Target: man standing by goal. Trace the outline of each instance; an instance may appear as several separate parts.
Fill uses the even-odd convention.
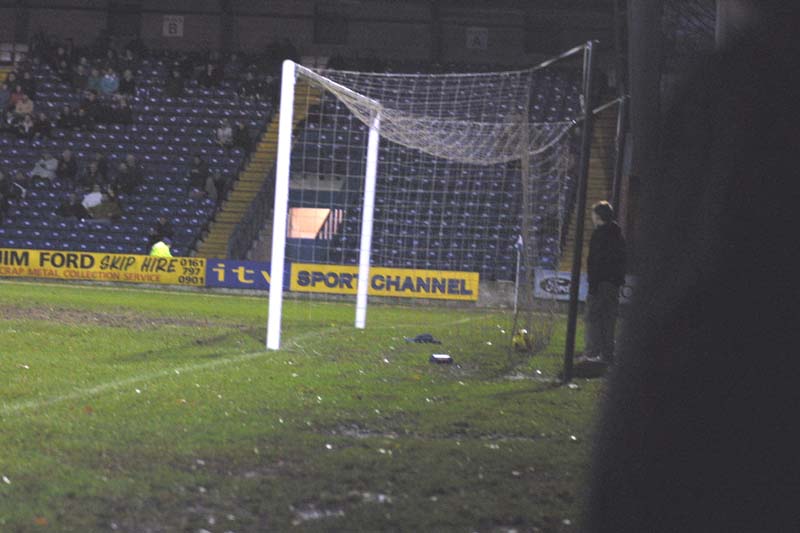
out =
[[[592,205],[592,218],[595,228],[591,237],[587,262],[589,292],[586,305],[586,341],[585,356],[590,359],[599,359],[606,363],[612,363],[614,356],[614,340],[618,303],[619,287],[624,284],[625,268],[625,242],[619,226],[614,220],[613,208],[608,202],[602,201]]]

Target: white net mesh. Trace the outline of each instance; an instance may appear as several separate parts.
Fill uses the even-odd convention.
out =
[[[326,70],[314,71],[298,66],[298,86],[311,85],[311,92],[299,90],[295,108],[301,120],[295,129],[291,166],[289,260],[319,263],[354,264],[358,262],[368,126],[375,114],[380,113],[380,140],[371,262],[374,266],[479,272],[482,279],[513,280],[516,275],[516,245],[519,235],[528,233],[524,267],[555,267],[560,256],[563,228],[574,192],[570,172],[575,153],[575,117],[580,114],[578,76],[556,70],[540,69],[484,74],[381,74]]]
[[[299,73],[310,77],[337,97],[355,117],[367,125],[377,111],[381,116],[381,136],[395,143],[447,160],[478,165],[489,165],[519,160],[524,153],[534,156],[546,150],[561,139],[572,125],[571,120],[558,120],[552,115],[549,120],[537,120],[527,112],[537,71],[533,70],[488,74],[415,75],[405,74],[380,74],[327,70],[313,71],[299,66]]]

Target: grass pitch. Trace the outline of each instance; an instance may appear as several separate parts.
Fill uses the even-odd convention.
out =
[[[264,351],[267,298],[180,292],[3,281],[0,290],[0,531],[260,532],[271,531],[577,531],[596,407],[602,390],[602,381],[576,380],[577,388],[559,387],[552,383],[561,367],[563,323],[549,348],[510,375],[507,348],[512,317],[508,312],[371,305],[365,331],[352,329],[354,305],[289,300],[285,307],[282,351]],[[402,338],[428,332],[444,342],[441,346],[407,343]],[[435,365],[427,361],[432,352],[449,352],[455,365]]]

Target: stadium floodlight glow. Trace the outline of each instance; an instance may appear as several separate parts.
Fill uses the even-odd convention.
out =
[[[382,289],[371,286],[370,269],[394,269],[391,280],[385,270],[371,275],[381,277],[380,286],[403,285],[397,279],[411,279],[415,288],[454,273],[479,273],[484,279],[515,280],[513,244],[523,235],[522,274],[530,282],[533,268],[558,264],[571,201],[571,149],[579,107],[572,83],[550,64],[581,52],[580,46],[530,69],[494,73],[424,74],[377,73],[314,69],[287,61],[283,67],[274,207],[267,349],[279,349],[283,295],[288,260],[301,265],[306,283],[316,287],[297,287],[293,278],[291,290],[355,296],[355,328],[365,328],[369,291]],[[530,310],[529,294],[523,306]]]

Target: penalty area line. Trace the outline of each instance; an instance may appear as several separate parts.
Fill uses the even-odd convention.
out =
[[[265,350],[264,351],[252,352],[195,364],[161,370],[129,377],[124,379],[107,382],[84,389],[79,389],[69,393],[45,398],[0,404],[0,417],[15,414],[22,411],[39,408],[95,396],[108,392],[121,389],[141,383],[145,383],[169,376],[179,376],[212,369],[236,363],[246,362],[275,353]],[[316,336],[326,333],[322,331],[316,331],[296,336],[295,340],[290,338],[289,342],[297,341],[312,335]]]

